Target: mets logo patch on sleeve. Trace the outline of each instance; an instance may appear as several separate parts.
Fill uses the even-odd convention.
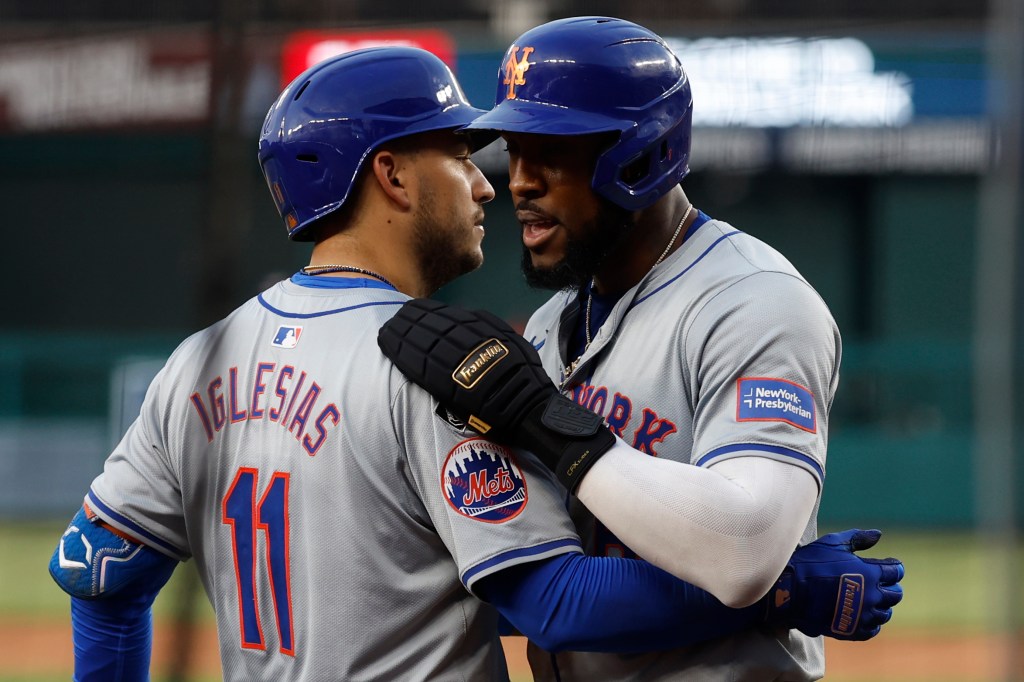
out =
[[[782,379],[756,377],[738,378],[737,385],[737,421],[776,421],[788,423],[798,428],[816,434],[816,421],[814,397],[810,390],[798,384]]]
[[[510,520],[522,512],[527,502],[527,488],[522,472],[507,449],[484,439],[476,438],[460,442],[448,455],[441,469],[441,488],[450,506],[458,513],[472,519],[489,523],[503,523]]]

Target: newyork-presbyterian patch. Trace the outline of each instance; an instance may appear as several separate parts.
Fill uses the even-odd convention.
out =
[[[746,377],[737,380],[737,421],[773,421],[784,422],[811,433],[816,433],[816,421],[814,397],[810,390],[803,386],[784,379],[757,377]]]
[[[475,520],[490,523],[503,523],[510,520],[522,512],[527,503],[527,488],[522,472],[506,448],[481,438],[475,438],[460,442],[448,455],[441,469],[441,482],[442,491],[451,507],[460,514]]]

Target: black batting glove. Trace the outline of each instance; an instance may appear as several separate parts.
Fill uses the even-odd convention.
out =
[[[482,434],[499,443],[525,449],[535,454],[572,492],[591,465],[614,445],[615,438],[599,416],[562,396],[545,373],[536,350],[500,318],[486,311],[470,311],[428,299],[413,299],[405,303],[395,316],[379,329],[378,344],[385,355],[412,381],[426,390],[447,409]]]

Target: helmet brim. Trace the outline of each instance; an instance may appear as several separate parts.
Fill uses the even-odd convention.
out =
[[[467,127],[482,115],[487,114],[486,110],[479,109],[469,106],[461,105],[428,118],[419,123],[410,125],[406,130],[401,131],[394,135],[382,137],[378,144],[394,139],[426,132],[450,129],[466,137],[472,152],[476,152],[494,141],[498,136],[498,132],[489,129],[479,130],[471,130]]]
[[[506,99],[489,111],[464,127],[466,131],[482,131],[527,133],[558,135],[581,135],[608,132],[622,132],[636,126],[633,121],[618,119],[600,114],[576,110],[571,111],[561,106],[528,100]]]

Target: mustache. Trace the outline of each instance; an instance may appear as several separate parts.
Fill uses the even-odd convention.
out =
[[[517,203],[515,207],[517,216],[523,213],[529,213],[541,218],[554,222],[558,222],[557,218],[552,215],[530,199],[524,199]]]

